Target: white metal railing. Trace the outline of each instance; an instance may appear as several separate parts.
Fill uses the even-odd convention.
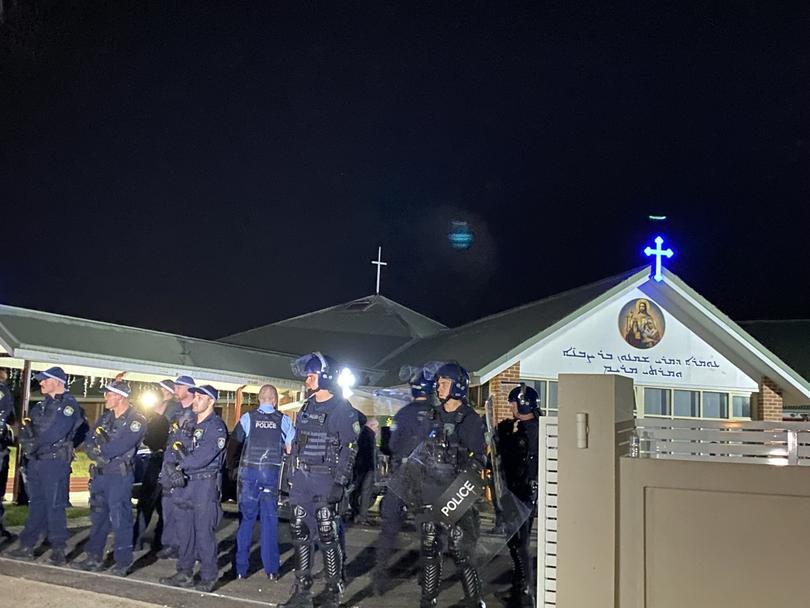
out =
[[[635,421],[637,443],[633,447],[638,457],[647,458],[689,460],[706,460],[757,464],[810,466],[810,422],[711,421],[707,420],[642,418]]]
[[[537,519],[538,517],[537,554],[537,606],[548,608],[556,606],[557,517],[558,423],[557,417],[544,416],[539,418],[539,461]]]

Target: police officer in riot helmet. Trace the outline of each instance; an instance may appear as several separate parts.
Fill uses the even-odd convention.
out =
[[[400,466],[428,436],[432,427],[437,401],[435,395],[435,378],[432,371],[426,371],[425,367],[404,366],[400,371],[400,379],[408,381],[412,397],[412,401],[403,407],[395,414],[391,428],[391,435],[388,447],[390,451],[390,476],[396,475]],[[395,542],[403,523],[405,502],[395,493],[389,491],[384,495],[380,505],[381,531],[377,542],[375,572],[373,577],[374,591],[378,594],[383,593],[386,576],[387,564],[393,552]]]
[[[308,396],[296,419],[296,433],[292,447],[292,470],[289,500],[292,510],[290,525],[295,557],[295,585],[292,595],[283,606],[287,608],[309,608],[313,607],[312,590],[312,566],[313,544],[316,540],[323,555],[326,590],[321,607],[336,608],[341,604],[343,557],[338,538],[338,507],[351,480],[360,429],[357,413],[345,398],[339,395],[338,380],[340,370],[333,359],[315,351],[296,360],[292,366],[295,374],[304,378]]]
[[[529,550],[530,534],[534,517],[534,509],[537,500],[538,466],[538,394],[534,388],[522,384],[510,392],[508,398],[513,417],[503,421],[498,425],[499,444],[505,480],[508,488],[517,498],[527,506],[531,514],[514,535],[507,541],[514,568],[511,588],[497,595],[506,600],[508,606],[518,608],[534,606],[534,595],[532,591],[533,570]]]
[[[446,362],[436,372],[436,391],[440,406],[435,408],[425,452],[427,458],[422,494],[426,501],[435,501],[460,473],[479,474],[485,462],[485,437],[483,423],[467,401],[469,382],[468,372],[456,362]],[[484,608],[480,579],[472,561],[473,553],[478,536],[479,520],[477,508],[473,505],[452,525],[441,524],[434,515],[421,522],[422,582],[420,608],[436,607],[442,568],[442,536],[446,534],[449,551],[455,563],[461,580],[467,607]]]

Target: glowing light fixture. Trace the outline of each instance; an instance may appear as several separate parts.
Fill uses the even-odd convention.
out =
[[[348,398],[353,394],[351,387],[355,385],[356,379],[350,368],[343,368],[339,374],[337,380],[337,384],[342,390],[344,398]]]
[[[662,269],[661,258],[664,257],[670,258],[675,254],[671,248],[663,249],[661,247],[663,243],[663,238],[660,236],[656,236],[654,240],[656,246],[655,250],[648,246],[644,250],[645,255],[649,257],[654,255],[655,259],[655,270],[652,277],[656,282],[661,282],[663,278],[661,271]]]
[[[146,408],[150,409],[156,406],[160,400],[160,398],[157,393],[151,390],[146,390],[139,395],[139,401],[140,405]]]

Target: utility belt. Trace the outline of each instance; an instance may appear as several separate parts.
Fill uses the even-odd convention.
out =
[[[299,469],[309,473],[329,474],[333,474],[333,468],[326,464],[311,464],[304,462],[299,462]]]
[[[69,462],[72,460],[73,454],[72,446],[62,446],[49,453],[43,454],[39,453],[29,456],[30,460],[40,461],[59,460],[63,460]]]
[[[133,465],[129,462],[120,461],[120,462],[109,463],[102,466],[94,465],[94,468],[91,469],[91,473],[95,475],[116,475],[121,476],[129,474],[133,471]]]
[[[220,474],[219,471],[209,471],[207,472],[192,473],[186,475],[189,481],[199,480],[214,479],[218,478]]]

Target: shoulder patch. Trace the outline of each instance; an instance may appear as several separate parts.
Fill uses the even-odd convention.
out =
[[[223,449],[225,446],[226,441],[225,437],[220,437],[217,442],[217,445],[219,449]]]
[[[202,438],[204,431],[202,428],[198,428],[194,430],[193,434],[194,438],[198,440]]]
[[[63,410],[63,414],[66,416],[71,416],[73,415],[75,410],[74,409],[71,405],[66,405]]]
[[[353,430],[355,434],[360,434],[361,428],[359,421],[355,421],[352,426]]]
[[[140,424],[142,423],[137,420],[135,420],[131,422],[130,427],[129,427],[132,432],[136,433],[140,431],[142,425]]]

